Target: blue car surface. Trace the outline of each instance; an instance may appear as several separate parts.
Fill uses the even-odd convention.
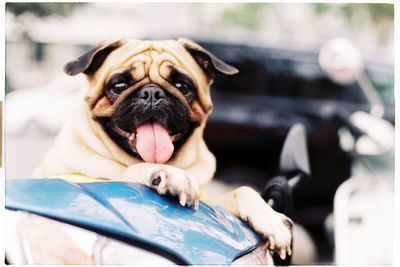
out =
[[[62,179],[11,179],[6,181],[6,209],[13,211],[23,211],[43,216],[111,237],[133,246],[136,246],[166,258],[177,264],[215,264],[222,265],[230,264],[242,256],[255,250],[260,243],[260,238],[243,222],[220,207],[212,207],[200,201],[198,210],[181,206],[174,197],[162,196],[155,191],[140,184],[127,182],[107,181],[84,183],[69,182]]]

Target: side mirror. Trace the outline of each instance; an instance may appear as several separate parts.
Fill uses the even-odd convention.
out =
[[[301,124],[296,124],[290,129],[284,142],[280,157],[279,169],[279,173],[285,175],[289,177],[294,174],[300,174],[306,178],[310,177],[311,171],[310,173],[309,159],[307,145],[307,135],[305,127]]]
[[[364,69],[363,57],[361,52],[354,43],[347,39],[343,38],[335,38],[326,42],[322,47],[319,54],[319,63],[323,71],[335,82],[342,85],[348,85],[357,82],[367,98],[371,106],[371,113],[378,117],[382,117],[384,113],[384,108],[383,103],[373,84],[368,77]]]
[[[277,211],[285,214],[290,217],[292,216],[293,208],[293,197],[292,190],[302,181],[309,178],[311,173],[310,171],[307,146],[307,137],[305,127],[301,124],[295,124],[289,131],[286,137],[281,153],[278,175],[269,180],[265,186],[262,195],[263,199]]]

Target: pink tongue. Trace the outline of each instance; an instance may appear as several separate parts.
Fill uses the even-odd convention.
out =
[[[156,163],[160,163],[162,164],[168,161],[172,155],[174,148],[171,138],[168,133],[166,129],[158,123],[148,123],[138,127],[136,137],[136,147],[140,155],[145,162]]]

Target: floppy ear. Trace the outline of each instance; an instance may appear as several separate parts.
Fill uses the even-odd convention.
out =
[[[198,44],[190,40],[183,38],[179,38],[178,40],[183,46],[192,56],[195,60],[202,68],[206,72],[208,76],[212,77],[216,74],[222,74],[231,75],[235,74],[239,72],[236,68],[226,63],[215,56],[210,52],[205,49]]]
[[[98,45],[81,56],[75,60],[68,63],[64,66],[64,72],[69,75],[73,76],[83,72],[85,74],[91,74],[95,72],[102,64],[107,56],[114,50],[122,45],[123,40],[117,40],[119,41],[107,42],[103,42]]]

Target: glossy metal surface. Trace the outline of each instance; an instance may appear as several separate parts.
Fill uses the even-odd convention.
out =
[[[259,238],[242,222],[219,207],[210,207],[201,201],[197,212],[189,208],[180,206],[176,199],[158,195],[155,191],[139,184],[123,182],[70,183],[60,179],[14,179],[6,181],[6,208],[27,211],[108,232],[134,240],[141,241],[163,250],[174,254],[188,264],[229,264],[238,256],[252,249],[259,242]]]

